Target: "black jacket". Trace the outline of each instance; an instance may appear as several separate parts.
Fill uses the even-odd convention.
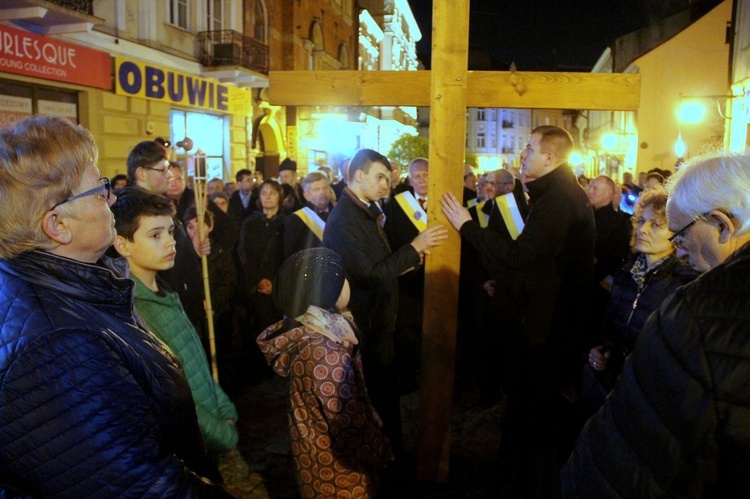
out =
[[[244,221],[241,229],[238,246],[238,252],[242,270],[242,284],[245,288],[245,296],[249,297],[256,293],[259,281],[264,278],[273,281],[284,259],[283,250],[283,235],[285,214],[280,210],[276,215],[269,219],[259,210]]]
[[[596,229],[595,252],[594,282],[598,283],[608,276],[613,276],[630,254],[630,242],[631,226],[628,220],[615,211],[610,203],[602,207],[594,210],[595,225]]]
[[[257,189],[254,189],[250,195],[250,199],[246,208],[243,206],[239,190],[232,193],[229,198],[228,209],[228,214],[231,216],[237,227],[241,227],[245,219],[246,219],[255,212],[259,210],[257,204],[258,196]]]
[[[205,455],[190,389],[181,367],[166,347],[138,323],[132,308],[134,282],[121,276],[124,266],[117,270],[103,266],[113,264],[107,257],[98,265],[86,264],[34,250],[10,260],[0,260],[0,478],[0,496],[130,497],[198,497],[224,494],[201,476],[217,475]]]
[[[285,220],[284,224],[283,247],[285,258],[295,253],[304,249],[320,247],[323,245],[321,240],[310,230],[302,219],[294,213],[291,213]],[[320,211],[314,206],[309,203],[304,204],[320,216]],[[333,209],[333,205],[329,204],[328,214]]]
[[[531,345],[546,345],[550,340],[572,346],[570,335],[575,335],[588,308],[588,286],[593,275],[594,255],[594,225],[593,212],[587,197],[567,164],[562,166],[528,184],[531,206],[523,232],[515,241],[505,234],[492,230],[483,230],[474,221],[465,223],[461,229],[461,234],[482,256],[488,270],[501,286],[509,290],[509,308],[517,315],[512,319],[523,322],[526,336]]]
[[[399,303],[397,317],[398,324],[414,327],[421,329],[423,316],[425,270],[423,265],[414,270],[398,277],[399,289]],[[386,204],[384,211],[386,218],[384,228],[391,248],[395,251],[406,245],[410,244],[420,233],[395,198],[391,197]],[[413,193],[411,185],[402,190],[408,190]]]
[[[351,289],[350,308],[357,324],[364,336],[363,354],[374,355],[385,365],[393,362],[393,334],[398,304],[398,276],[406,270],[419,264],[419,255],[412,245],[405,245],[392,253],[384,232],[379,228],[377,220],[379,209],[372,204],[367,208],[347,187],[328,219],[323,240],[324,246],[337,252],[342,257]]]
[[[723,263],[676,291],[649,318],[613,390],[602,409],[590,419],[579,438],[574,451],[562,472],[563,493],[568,497],[745,497],[750,483],[747,471],[750,467],[750,392],[747,387],[750,359],[750,245],[746,245]]]

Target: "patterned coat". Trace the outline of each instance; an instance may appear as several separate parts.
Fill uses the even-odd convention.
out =
[[[354,346],[337,343],[303,325],[284,331],[284,321],[267,328],[259,337],[257,341],[269,364],[279,375],[290,378],[289,389],[291,405],[288,415],[298,488],[302,497],[371,497],[375,495],[377,483],[376,471],[392,458],[389,442],[380,432],[378,416],[370,405],[363,378],[360,357]]]

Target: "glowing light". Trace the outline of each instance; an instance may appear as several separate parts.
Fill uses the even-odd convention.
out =
[[[677,140],[675,144],[675,153],[678,158],[684,158],[686,151],[686,146],[681,136],[681,134],[679,134]]]
[[[603,135],[601,139],[601,143],[603,148],[608,151],[614,150],[617,145],[617,136],[613,133],[608,133]]]
[[[700,122],[703,118],[705,114],[705,107],[696,101],[684,101],[678,109],[678,117],[683,122],[693,124]]]
[[[575,167],[580,166],[582,165],[583,161],[582,155],[577,151],[573,151],[570,155],[568,161],[569,164]]]

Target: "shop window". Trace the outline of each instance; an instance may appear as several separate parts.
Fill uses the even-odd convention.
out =
[[[54,88],[0,80],[0,128],[12,126],[21,119],[34,114],[51,115],[59,115],[67,118],[78,125],[78,105],[76,92],[62,90]]]
[[[189,29],[188,21],[189,17],[189,5],[188,0],[168,0],[168,16],[169,24],[187,30]]]
[[[194,155],[199,148],[206,156],[207,179],[224,178],[224,169],[225,131],[224,121],[222,117],[208,114],[173,110],[170,113],[171,140],[173,145],[189,136],[194,142],[194,148],[187,154]],[[181,149],[177,151],[182,153]]]

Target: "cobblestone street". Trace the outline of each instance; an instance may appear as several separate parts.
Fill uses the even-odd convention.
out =
[[[275,376],[263,380],[255,386],[235,389],[234,400],[240,413],[238,424],[240,439],[238,449],[224,456],[220,467],[228,487],[243,498],[297,498],[286,417],[287,399],[286,379]],[[455,401],[452,431],[452,443],[449,482],[444,484],[421,484],[413,481],[413,471],[405,471],[403,478],[380,496],[391,498],[425,497],[430,498],[461,498],[503,497],[497,486],[497,472],[495,462],[499,441],[499,426],[504,410],[502,403],[486,409],[476,405],[476,394],[474,390],[459,391]],[[414,446],[416,440],[418,395],[415,393],[402,397],[402,412],[406,450],[405,469],[413,470]]]

